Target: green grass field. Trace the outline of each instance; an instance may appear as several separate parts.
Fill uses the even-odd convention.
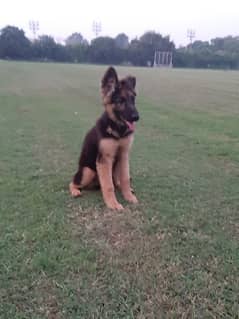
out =
[[[99,94],[99,84],[106,67],[54,64],[0,62],[0,319],[94,319],[211,318],[239,318],[239,88],[239,72],[186,70],[169,70],[138,68],[116,68],[122,76],[131,73],[137,77],[138,105],[141,119],[137,126],[131,160],[131,172],[134,188],[140,202],[138,206],[127,205],[118,194],[119,201],[126,207],[123,213],[106,210],[99,191],[85,192],[83,198],[73,199],[68,195],[68,184],[76,168],[81,144],[85,134],[103,110]]]

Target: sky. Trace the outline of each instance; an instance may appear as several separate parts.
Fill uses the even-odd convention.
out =
[[[128,35],[130,39],[141,36],[144,32],[153,30],[160,33],[164,36],[169,35],[177,46],[188,44],[187,30],[191,29],[195,31],[195,36],[194,40],[201,40],[208,41],[213,38],[231,35],[235,36],[239,35],[239,0],[173,0],[169,1],[165,0],[103,0],[99,1],[95,0],[11,0],[5,1],[1,0],[0,8],[1,12],[0,17],[0,29],[8,25],[13,25],[23,29],[28,37],[32,37],[29,27],[29,20],[39,21],[39,28],[38,35],[46,34],[53,36],[57,41],[62,40],[74,32],[80,32],[88,41],[95,37],[92,26],[94,21],[101,23],[101,36],[109,36],[114,37],[118,34],[123,32]]]

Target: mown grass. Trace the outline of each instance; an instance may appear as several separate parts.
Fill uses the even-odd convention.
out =
[[[134,207],[123,202],[126,209],[123,213],[115,213],[105,209],[100,192],[85,192],[81,199],[70,199],[67,187],[76,166],[81,143],[85,133],[102,111],[99,93],[99,83],[105,67],[96,66],[0,62],[0,283],[0,318],[36,319],[55,318],[238,318],[239,272],[239,216],[239,105],[239,72],[118,68],[120,74],[132,73],[136,75],[138,88],[138,108],[142,117],[137,126],[136,136],[131,158],[131,168],[134,188],[140,201],[139,205]]]

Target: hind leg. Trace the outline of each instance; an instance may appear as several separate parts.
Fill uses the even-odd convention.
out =
[[[75,175],[73,179],[73,183],[72,181],[69,186],[70,192],[73,197],[77,197],[81,195],[81,191],[80,190],[81,188],[85,188],[91,184],[95,178],[96,176],[96,172],[93,170],[87,167],[83,167],[81,171],[80,169]]]

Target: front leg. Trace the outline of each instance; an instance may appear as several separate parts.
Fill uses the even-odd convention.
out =
[[[129,163],[129,153],[127,152],[122,152],[120,156],[119,162],[120,170],[120,188],[123,196],[126,201],[133,203],[138,203],[138,201],[136,197],[132,192],[132,189],[130,185]]]
[[[113,159],[112,157],[106,154],[101,154],[97,159],[96,167],[101,188],[104,201],[107,207],[111,209],[122,210],[123,206],[119,204],[116,198],[115,193],[112,175]]]

